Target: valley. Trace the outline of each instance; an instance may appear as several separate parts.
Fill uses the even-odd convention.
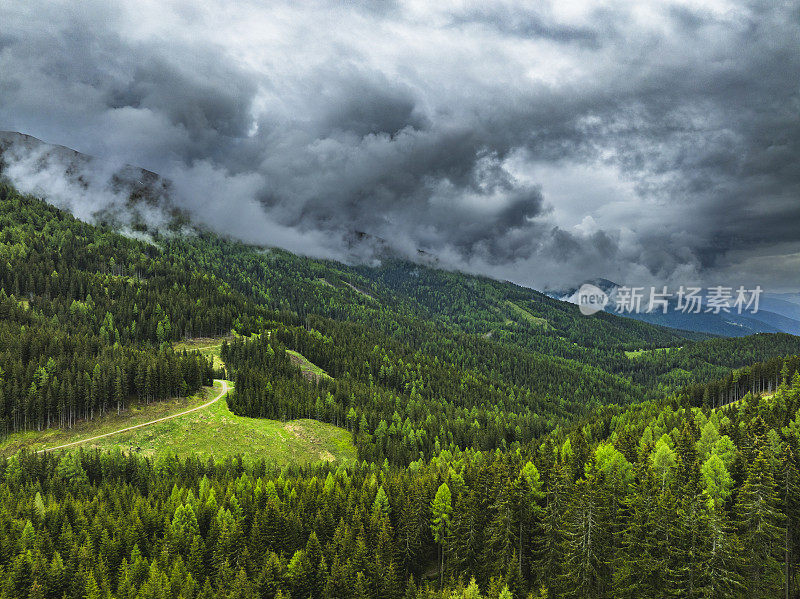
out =
[[[133,406],[121,415],[109,415],[92,422],[80,422],[71,430],[53,429],[12,434],[0,443],[0,455],[11,456],[21,450],[37,452],[84,449],[119,450],[153,458],[163,458],[171,456],[224,459],[241,455],[250,460],[266,459],[280,465],[300,465],[323,461],[347,463],[357,457],[349,432],[332,425],[308,419],[283,423],[271,420],[240,417],[230,411],[225,400],[228,389],[222,381],[190,398],[158,402],[145,406]]]
[[[589,584],[589,596],[667,586],[679,597],[686,558],[710,589],[717,576],[707,569],[712,537],[725,554],[725,578],[739,581],[751,572],[733,557],[740,546],[763,547],[744,514],[754,513],[756,486],[769,497],[765,509],[797,518],[778,498],[795,484],[777,465],[794,463],[787,453],[800,439],[800,338],[780,333],[724,338],[671,329],[605,314],[586,319],[571,305],[517,285],[388,258],[377,266],[349,265],[244,245],[200,230],[190,234],[153,233],[151,244],[83,221],[0,184],[0,480],[0,492],[12,499],[0,513],[15,559],[0,592],[13,598],[30,592],[28,571],[63,595],[95,598],[101,580],[111,597],[134,597],[163,587],[168,569],[178,596],[211,599],[235,583],[249,596],[365,597],[352,591],[370,587],[370,595],[399,599],[398,588],[416,598],[433,599],[440,585],[456,593],[480,586],[494,599],[540,592],[568,598]],[[119,576],[77,565],[77,547],[65,523],[77,512],[73,527],[88,545],[91,529],[105,531],[103,558]],[[641,558],[643,544],[658,544],[654,529],[678,539],[688,530],[702,540],[688,559],[684,539],[662,549],[663,559]],[[70,577],[70,584],[39,567],[34,555]],[[736,533],[719,540],[719,522],[736,522]],[[56,544],[31,546],[31,533]],[[591,546],[575,542],[592,526]],[[598,572],[595,582],[579,582],[589,571]],[[689,524],[681,521],[690,510],[699,516]]]

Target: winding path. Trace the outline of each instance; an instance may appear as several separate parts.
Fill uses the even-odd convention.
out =
[[[66,448],[100,439],[166,421],[197,411],[207,408],[214,404],[228,393],[228,381],[220,379],[214,379],[222,384],[222,390],[214,399],[204,404],[191,409],[154,420],[107,433],[58,446],[39,450],[35,453],[42,453]]]

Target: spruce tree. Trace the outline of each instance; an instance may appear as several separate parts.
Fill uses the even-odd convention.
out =
[[[604,586],[604,575],[609,554],[609,549],[603,537],[604,499],[599,491],[594,470],[590,470],[585,477],[577,481],[565,517],[564,558],[564,568],[560,580],[560,588],[564,595],[581,599],[600,597]]]
[[[564,520],[568,499],[568,475],[564,470],[560,462],[556,462],[553,468],[545,495],[545,506],[542,521],[542,539],[539,545],[536,563],[537,579],[540,585],[548,589],[555,588],[562,572],[565,541],[564,536],[565,529]]]
[[[702,570],[699,583],[702,587],[702,596],[711,599],[731,599],[737,596],[743,587],[739,571],[743,560],[741,544],[724,510],[718,507],[708,506],[708,531],[710,544]]]
[[[444,551],[448,538],[450,530],[452,514],[452,498],[450,490],[446,483],[442,483],[438,489],[431,505],[431,530],[435,541],[438,545],[439,549],[439,569],[440,587],[443,581],[444,561]]]
[[[782,565],[784,542],[784,516],[779,510],[779,502],[774,477],[768,460],[762,451],[758,451],[756,458],[750,466],[747,477],[738,496],[736,507],[737,522],[744,553],[747,557],[744,567],[744,583],[749,596],[755,599],[764,599],[777,597],[784,592]]]

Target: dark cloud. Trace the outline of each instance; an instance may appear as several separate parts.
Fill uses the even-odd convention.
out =
[[[350,78],[342,78],[342,66],[331,64],[326,70],[337,73],[331,86],[322,83],[319,94],[322,128],[317,134],[321,136],[348,135],[363,137],[369,135],[396,135],[405,128],[420,129],[429,125],[427,119],[416,110],[416,101],[411,90],[390,81],[383,77],[376,77],[368,73],[353,73]],[[320,74],[320,79],[325,80],[326,74]]]
[[[786,269],[763,269],[766,254],[789,265],[800,250],[800,98],[799,3],[765,1],[527,3],[444,2],[260,3],[174,2],[88,2],[77,5],[32,1],[0,9],[0,129],[13,129],[116,161],[136,164],[172,178],[177,201],[208,225],[248,240],[338,258],[352,254],[352,232],[364,232],[413,257],[419,248],[439,256],[444,263],[544,287],[600,276],[622,281],[706,279],[737,274],[755,280],[759,272],[775,272],[772,287],[799,286],[800,281],[784,281]]]
[[[109,109],[133,108],[139,110],[147,110],[164,114],[171,125],[184,128],[195,137],[202,137],[207,131],[221,136],[240,137],[246,136],[252,123],[248,114],[255,91],[255,85],[250,81],[216,64],[212,56],[204,57],[202,72],[186,72],[161,57],[156,57],[135,68],[129,78],[108,90],[108,94],[105,100]]]

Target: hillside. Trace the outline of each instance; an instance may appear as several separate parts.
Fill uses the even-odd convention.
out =
[[[350,433],[342,428],[313,420],[295,420],[287,422],[239,417],[229,411],[225,395],[220,397],[221,387],[218,383],[212,388],[204,388],[191,397],[159,401],[146,405],[132,405],[120,414],[111,413],[93,420],[80,421],[71,429],[54,428],[14,433],[0,441],[0,456],[12,456],[21,450],[37,452],[67,449],[73,451],[94,449],[123,451],[154,458],[173,456],[223,459],[243,455],[250,460],[266,459],[278,465],[290,465],[353,460],[356,456]]]
[[[67,426],[15,432],[0,440],[0,455],[11,456],[21,450],[33,451],[72,450],[99,448],[105,450],[116,449],[153,457],[162,457],[171,455],[222,458],[245,454],[251,459],[267,458],[278,464],[303,464],[318,461],[353,460],[357,454],[349,432],[332,425],[311,420],[294,420],[287,422],[239,417],[229,411],[226,397],[232,385],[221,386],[222,381],[216,381],[213,387],[201,387],[195,395],[149,402],[127,397],[120,410],[81,419]],[[226,366],[219,357],[224,342],[235,337],[223,339],[199,339],[173,344],[176,352],[197,352],[210,360],[210,367],[220,370]],[[305,360],[303,368],[314,367]]]
[[[176,230],[188,222],[188,216],[174,205],[170,183],[155,173],[130,165],[121,165],[81,153],[67,147],[46,143],[32,136],[10,131],[0,131],[0,175],[24,187],[26,193],[47,197],[48,202],[86,221],[108,224],[137,233],[143,233],[149,229]],[[53,180],[60,182],[54,189]]]
[[[523,1],[106,1],[0,0],[0,599],[800,599],[800,0]]]
[[[797,563],[797,496],[800,431],[800,357],[778,367],[780,387],[769,399],[748,394],[735,405],[714,411],[680,404],[677,400],[603,409],[573,426],[558,429],[516,452],[448,451],[401,469],[363,462],[345,468],[323,465],[302,469],[281,469],[270,463],[204,463],[196,458],[151,462],[119,453],[87,453],[56,457],[21,455],[0,463],[1,489],[6,493],[0,523],[18,526],[13,550],[20,553],[2,587],[6,596],[22,596],[31,578],[46,581],[50,593],[92,593],[102,585],[123,598],[170,588],[174,596],[216,597],[231,587],[242,596],[378,597],[433,599],[445,596],[458,598],[577,597],[743,597],[747,589],[758,589],[760,599],[794,594]],[[101,568],[83,568],[75,555],[101,529],[107,551]],[[37,485],[25,483],[36,472]]]
[[[351,266],[297,256],[281,250],[257,248],[207,234],[191,238],[182,237],[165,240],[171,252],[187,257],[197,268],[210,270],[241,293],[274,310],[292,312],[302,318],[311,314],[364,324],[417,349],[448,359],[443,347],[469,345],[481,359],[459,358],[472,369],[492,362],[497,351],[508,355],[508,360],[540,360],[549,364],[553,371],[584,370],[583,378],[599,377],[625,387],[630,380],[636,384],[633,390],[620,393],[648,397],[651,389],[673,389],[678,385],[721,375],[726,369],[744,366],[752,360],[793,353],[798,346],[795,336],[775,335],[776,344],[752,336],[713,343],[707,335],[655,326],[603,312],[590,318],[581,315],[576,306],[511,283],[439,269],[396,259],[385,259],[380,266]],[[647,362],[632,364],[624,352],[659,347],[683,348],[670,360],[671,368]],[[710,349],[705,353],[688,349],[698,343]],[[542,379],[538,384],[545,393],[548,387]]]
[[[334,378],[312,386],[290,359],[271,366],[293,403],[296,416],[318,415],[336,425],[353,409],[358,422],[366,421],[370,435],[397,413],[413,425],[421,416],[410,407],[423,400],[429,416],[445,405],[441,418],[460,418],[448,410],[481,411],[487,450],[501,439],[508,443],[522,442],[601,403],[629,403],[757,361],[800,351],[797,337],[781,336],[692,342],[676,332],[608,315],[593,320],[579,315],[575,307],[508,283],[393,261],[378,267],[355,267],[246,246],[210,235],[154,235],[151,243],[130,239],[105,228],[84,224],[53,208],[3,186],[0,286],[5,294],[6,351],[13,351],[20,339],[11,332],[34,322],[42,324],[27,342],[33,353],[15,361],[7,357],[4,381],[6,430],[38,428],[106,412],[132,394],[145,399],[174,395],[210,381],[213,363],[203,365],[198,376],[168,360],[198,360],[164,348],[164,342],[236,332],[242,336],[274,329],[276,336],[252,343],[257,358],[259,343],[269,344],[275,356],[286,350],[299,352]],[[666,360],[630,360],[624,350],[678,346]],[[416,441],[427,455],[433,450],[440,425],[429,419],[425,439]],[[113,357],[120,352],[143,356],[164,355],[165,365]],[[81,362],[68,367],[67,347],[81,346]],[[374,409],[375,381],[386,396],[386,408]],[[457,442],[448,436],[438,442],[469,446],[471,435]],[[241,414],[260,415],[263,409],[243,408]],[[297,407],[322,401],[323,409]],[[238,385],[238,393],[249,393],[247,385]],[[334,394],[332,407],[325,395]]]

